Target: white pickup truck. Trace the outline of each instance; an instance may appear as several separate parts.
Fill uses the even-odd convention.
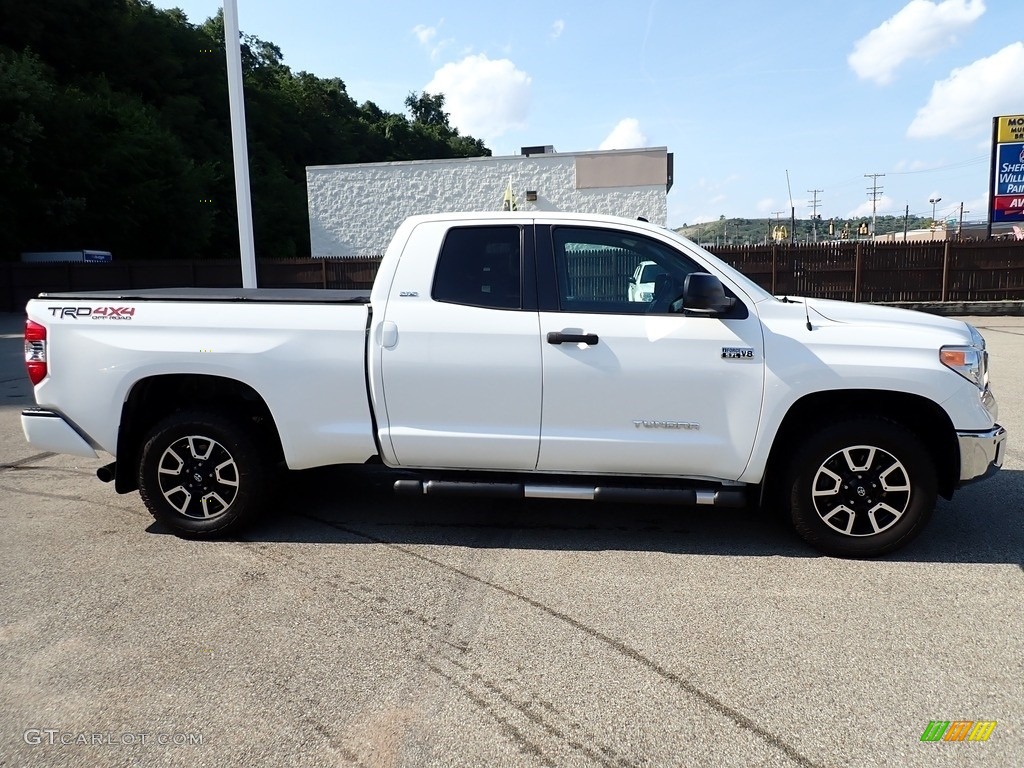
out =
[[[369,296],[330,290],[194,289],[44,294],[27,304],[26,359],[38,406],[22,413],[25,436],[38,449],[94,457],[100,450],[117,458],[97,473],[123,493],[138,489],[151,514],[182,536],[208,536],[236,529],[269,505],[276,467],[302,469],[325,465],[379,463],[395,469],[398,492],[725,506],[760,504],[785,510],[798,534],[822,551],[849,556],[875,556],[906,544],[927,523],[938,494],[948,498],[961,484],[990,475],[1002,465],[1006,433],[997,423],[984,340],[968,323],[913,312],[824,300],[774,297],[709,253],[669,230],[638,221],[603,216],[511,212],[417,216],[401,225],[388,248]],[[649,300],[636,301],[629,280],[644,261],[659,266]]]

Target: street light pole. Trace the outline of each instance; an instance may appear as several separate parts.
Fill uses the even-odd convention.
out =
[[[936,204],[941,201],[942,197],[935,197],[933,198],[929,198],[929,202],[933,205],[932,227],[934,230],[935,224],[935,220]]]

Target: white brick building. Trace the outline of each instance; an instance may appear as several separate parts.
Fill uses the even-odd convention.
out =
[[[320,166],[306,168],[312,257],[346,257],[382,254],[399,224],[409,215],[461,211],[501,211],[510,181],[518,210],[584,212],[639,217],[664,225],[667,218],[667,193],[672,183],[672,156],[665,147],[640,149],[567,153],[553,153],[550,147],[524,148],[524,155],[514,156]]]

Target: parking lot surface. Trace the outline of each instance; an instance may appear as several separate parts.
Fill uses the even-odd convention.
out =
[[[941,503],[926,531],[906,549],[878,560],[852,561],[818,555],[775,520],[751,510],[691,510],[560,502],[444,501],[395,499],[384,481],[336,469],[287,474],[275,515],[234,541],[194,542],[172,537],[148,516],[137,494],[118,496],[93,473],[110,458],[88,460],[37,452],[21,436],[19,412],[33,401],[21,360],[21,317],[0,314],[0,585],[0,766],[854,766],[1014,766],[1024,758],[1024,318],[974,318],[990,345],[994,386],[1010,441],[1003,471]],[[988,741],[921,741],[931,721],[995,721]]]

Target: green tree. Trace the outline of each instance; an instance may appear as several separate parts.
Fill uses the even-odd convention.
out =
[[[28,50],[21,52],[0,48],[0,176],[5,180],[0,186],[0,253],[16,253],[26,241],[32,230],[33,221],[25,216],[27,212],[55,205],[57,201],[48,200],[36,180],[39,163],[45,168],[47,160],[43,148],[46,137],[45,124],[54,102],[56,87],[50,74],[35,54]]]
[[[114,250],[116,258],[176,256],[229,256],[237,253],[238,242],[222,13],[195,25],[179,10],[161,11],[145,0],[65,0],[32,4],[0,0],[0,174],[0,258],[16,258],[19,251],[93,247]],[[490,155],[482,141],[461,134],[450,125],[442,94],[411,93],[405,104],[412,116],[387,112],[371,102],[356,105],[341,79],[291,72],[276,44],[243,33],[241,45],[257,256],[305,255],[309,251],[304,168],[312,165]]]
[[[449,120],[450,116],[444,109],[444,98],[443,94],[432,95],[425,92],[418,94],[411,91],[405,100],[405,104],[412,115],[414,122],[425,125],[437,126],[443,130],[450,131]]]

